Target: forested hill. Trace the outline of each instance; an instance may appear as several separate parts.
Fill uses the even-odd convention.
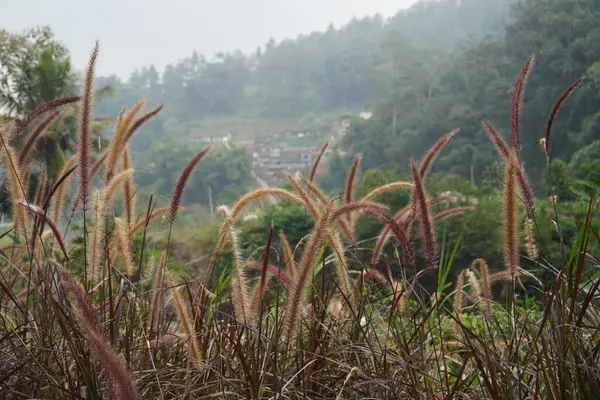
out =
[[[112,76],[99,78],[99,85],[110,84],[117,94],[99,104],[99,112],[111,115],[118,113],[122,104],[131,104],[141,96],[146,97],[151,104],[163,102],[168,105],[154,126],[157,134],[163,124],[169,119],[183,125],[207,116],[265,117],[270,118],[298,118],[312,114],[317,115],[340,109],[356,109],[376,103],[389,88],[389,65],[400,51],[403,64],[424,65],[430,69],[443,60],[483,40],[490,40],[500,37],[509,17],[509,5],[516,0],[423,0],[412,7],[387,20],[377,16],[353,20],[338,29],[331,26],[322,32],[316,32],[277,43],[272,40],[248,56],[238,52],[218,55],[211,59],[190,50],[191,56],[166,67],[162,72],[151,66],[142,66],[125,80]]]
[[[526,88],[523,116],[523,158],[536,185],[541,186],[545,160],[539,145],[552,104],[571,83],[583,75],[587,76],[585,83],[571,96],[561,110],[555,123],[551,145],[551,156],[556,159],[554,167],[566,176],[567,165],[559,161],[569,162],[570,173],[589,178],[587,162],[596,161],[600,155],[600,94],[597,87],[600,82],[600,2],[593,0],[523,0],[514,7],[513,18],[500,40],[480,44],[455,57],[445,60],[432,71],[408,63],[403,51],[397,51],[397,63],[403,66],[394,70],[394,80],[388,80],[389,92],[380,98],[371,121],[355,121],[352,131],[343,142],[350,155],[360,151],[363,156],[363,168],[385,167],[404,168],[409,157],[418,157],[445,132],[457,127],[462,129],[445,150],[437,164],[439,170],[469,177],[472,166],[476,182],[480,183],[488,178],[500,181],[491,167],[494,151],[481,127],[482,119],[489,119],[506,135],[509,131],[510,93],[516,77],[529,55],[536,55],[536,60]]]
[[[523,119],[523,157],[536,188],[542,185],[545,160],[539,146],[547,115],[554,101],[571,82],[583,75],[589,77],[560,111],[552,142],[552,157],[570,163],[557,168],[581,175],[577,170],[587,168],[586,162],[600,156],[599,128],[600,114],[598,86],[600,80],[600,2],[593,0],[435,0],[423,1],[387,20],[377,16],[354,20],[339,28],[334,27],[277,43],[272,40],[248,56],[236,51],[209,59],[195,52],[160,72],[151,66],[142,67],[125,81],[114,76],[99,78],[99,85],[110,84],[115,90],[116,95],[99,103],[98,113],[115,116],[123,104],[132,104],[142,96],[151,104],[166,103],[165,109],[132,144],[139,150],[147,150],[150,140],[188,134],[209,119],[236,117],[243,124],[257,118],[288,121],[318,120],[321,116],[341,110],[352,114],[366,107],[374,113],[369,121],[356,120],[340,146],[350,154],[362,153],[362,169],[382,168],[404,173],[409,157],[418,157],[445,132],[457,127],[461,130],[441,156],[437,166],[441,170],[474,179],[478,185],[489,179],[499,182],[493,163],[493,149],[481,128],[481,120],[489,119],[504,133],[508,132],[510,95],[515,78],[527,58],[534,53],[536,61],[526,89]],[[333,188],[342,182],[349,160],[333,157],[326,187]]]

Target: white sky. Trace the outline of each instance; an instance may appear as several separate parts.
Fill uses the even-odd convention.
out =
[[[229,51],[240,49],[246,53],[264,45],[272,37],[278,41],[284,38],[293,38],[299,34],[326,29],[330,22],[337,27],[351,20],[353,16],[362,17],[379,13],[385,17],[391,16],[413,4],[416,0],[177,0],[100,0],[93,2],[89,0],[0,0],[0,27],[12,31],[20,31],[38,25],[50,25],[58,38],[70,49],[76,68],[83,68],[96,38],[101,42],[101,52],[98,64],[98,75],[116,74],[127,77],[134,68],[152,64],[162,70],[165,65],[191,55],[193,49],[209,57],[219,51]]]

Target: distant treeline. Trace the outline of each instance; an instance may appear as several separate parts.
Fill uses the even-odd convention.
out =
[[[394,58],[395,50],[402,46],[402,59],[406,62],[427,62],[427,67],[432,68],[451,55],[483,40],[492,40],[501,36],[510,14],[509,6],[516,0],[453,0],[423,1],[389,19],[376,16],[353,20],[337,30],[332,26],[322,32],[317,32],[276,43],[273,39],[248,56],[239,52],[218,54],[210,60],[194,51],[191,56],[169,65],[161,72],[153,66],[143,66],[126,79],[113,76],[98,78],[99,85],[110,84],[116,91],[116,96],[100,104],[99,111],[111,115],[118,113],[122,104],[130,104],[141,96],[148,98],[150,103],[164,102],[170,106],[162,116],[184,121],[205,116],[235,115],[280,118],[297,117],[312,112],[317,113],[346,108],[358,108],[378,100],[389,88],[389,67]]]

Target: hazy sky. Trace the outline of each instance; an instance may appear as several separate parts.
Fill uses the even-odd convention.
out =
[[[58,37],[72,52],[74,65],[79,69],[84,66],[96,38],[101,42],[101,52],[98,67],[99,74],[104,75],[112,73],[128,76],[134,68],[152,64],[161,69],[167,64],[190,55],[194,47],[199,53],[210,56],[217,52],[239,49],[247,53],[264,44],[272,37],[278,40],[317,30],[324,30],[331,22],[337,27],[347,22],[354,16],[361,17],[378,13],[384,16],[390,16],[416,2],[416,0],[177,0],[100,0],[95,2],[88,0],[0,0],[0,27],[12,31],[19,31],[38,25],[50,25]]]

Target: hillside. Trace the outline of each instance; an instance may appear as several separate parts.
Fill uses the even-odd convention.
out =
[[[401,173],[408,173],[406,164],[398,162],[421,154],[444,133],[456,128],[461,130],[438,162],[440,170],[473,179],[474,183],[480,184],[490,179],[499,181],[493,162],[493,148],[481,126],[481,120],[487,119],[508,136],[510,132],[510,100],[505,94],[510,92],[521,67],[531,55],[537,56],[530,74],[524,100],[522,124],[525,132],[522,147],[524,161],[530,168],[535,187],[542,188],[545,158],[539,147],[539,141],[545,130],[545,120],[555,100],[569,85],[586,74],[588,79],[561,109],[555,122],[557,138],[551,149],[552,156],[567,163],[576,157],[579,164],[569,166],[569,174],[576,174],[582,159],[594,161],[594,141],[598,141],[598,128],[600,95],[597,89],[600,67],[600,3],[594,1],[524,0],[514,8],[514,20],[507,26],[506,34],[494,41],[474,46],[459,56],[447,59],[434,69],[422,68],[429,63],[410,65],[400,50],[396,60],[407,68],[396,69],[390,91],[379,99],[372,120],[355,122],[350,133],[344,140],[343,147],[350,152],[362,152],[364,169],[391,168]]]
[[[323,119],[331,125],[330,113],[357,115],[360,110],[373,107],[388,89],[386,72],[395,51],[402,48],[404,62],[423,62],[423,53],[434,55],[428,62],[428,68],[434,68],[441,60],[459,53],[472,44],[499,37],[509,18],[509,6],[515,0],[467,1],[448,0],[430,1],[425,0],[387,20],[378,16],[355,19],[338,28],[333,27],[276,43],[273,39],[249,55],[238,52],[220,54],[211,60],[193,51],[190,57],[178,61],[159,71],[153,66],[142,66],[125,80],[115,76],[97,78],[99,85],[110,84],[115,90],[115,95],[98,104],[98,112],[107,115],[116,115],[123,104],[131,104],[141,97],[147,98],[150,104],[165,103],[169,105],[150,128],[153,132],[133,142],[135,146],[143,150],[153,138],[164,137],[167,131],[181,138],[209,134],[204,127],[213,128],[215,123],[224,131],[239,130],[241,136],[262,136],[280,128],[264,121],[285,120],[285,129],[319,128],[315,121]],[[246,126],[241,131],[235,126],[241,119]],[[232,117],[238,121],[228,125]]]

